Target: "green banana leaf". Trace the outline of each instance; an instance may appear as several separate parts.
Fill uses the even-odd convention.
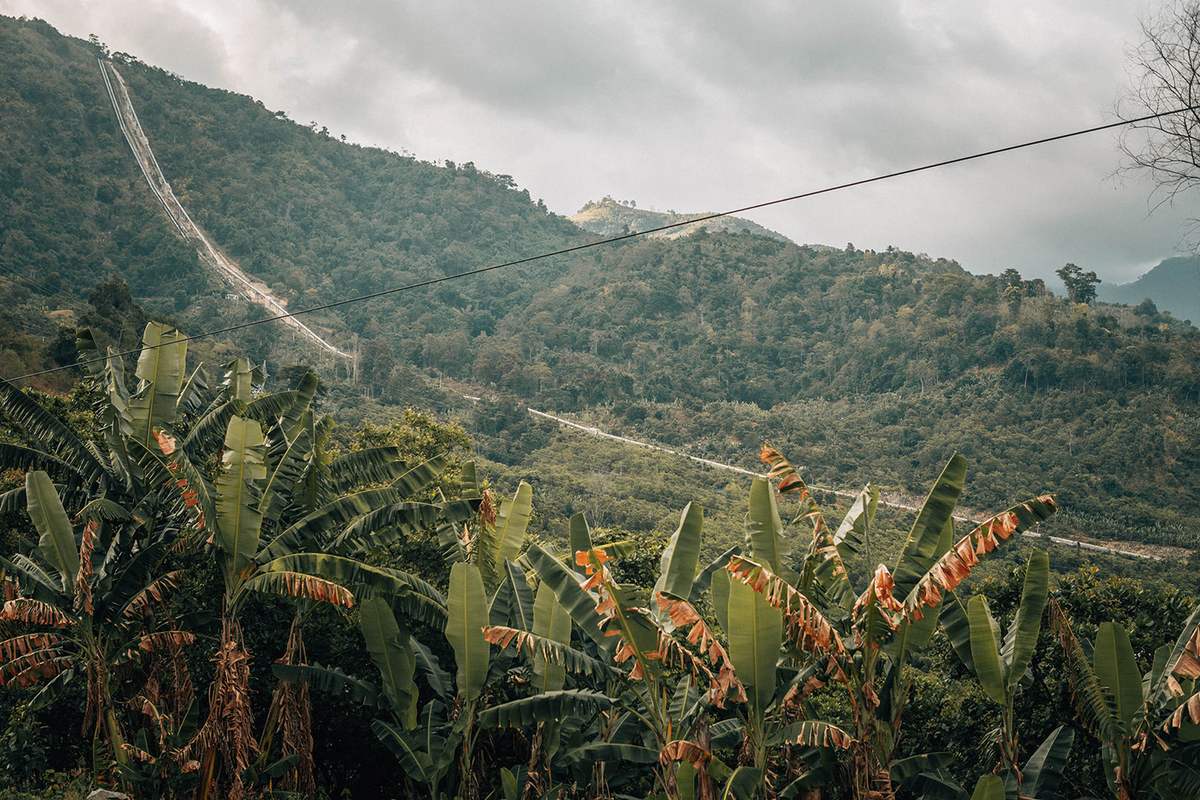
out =
[[[679,525],[668,541],[660,559],[660,573],[654,588],[654,593],[664,592],[679,597],[688,597],[691,593],[698,565],[701,544],[704,516],[702,507],[693,503],[688,503],[681,513]]]
[[[999,776],[993,775],[986,775],[979,780],[971,797],[971,800],[1005,800],[1005,788],[1003,780]]]
[[[1074,728],[1062,725],[1050,733],[1024,765],[1022,772],[1022,793],[1033,798],[1051,797],[1056,796],[1059,788],[1075,736]]]
[[[1001,656],[1006,668],[1008,689],[1013,690],[1026,673],[1035,651],[1048,598],[1049,588],[1049,555],[1041,550],[1032,552],[1028,560],[1022,594],[1016,617],[1005,638]]]
[[[749,509],[746,521],[746,537],[753,559],[767,566],[776,574],[780,574],[785,565],[786,550],[783,535],[783,529],[774,488],[766,478],[755,478],[752,482],[749,501]]]
[[[274,466],[264,487],[259,505],[259,512],[268,520],[278,519],[291,501],[296,488],[302,480],[313,453],[311,435],[307,429],[301,429],[299,433],[288,443],[283,451],[277,455]]]
[[[1106,622],[1099,625],[1094,652],[1094,669],[1100,684],[1107,689],[1116,702],[1117,715],[1127,733],[1133,730],[1134,722],[1142,711],[1144,702],[1142,679],[1128,634],[1124,627],[1112,622]]]
[[[266,479],[265,442],[261,427],[257,421],[234,416],[230,419],[226,435],[221,473],[215,483],[218,530],[215,538],[226,559],[227,586],[233,586],[239,576],[247,570],[257,552],[263,519],[258,509],[261,493],[261,482]]]
[[[502,571],[501,583],[492,600],[489,617],[491,625],[511,626],[526,631],[535,630],[535,604],[533,591],[530,587],[523,569],[515,562],[505,560]]]
[[[571,640],[572,619],[558,601],[553,591],[547,583],[542,582],[538,588],[534,602],[532,630],[534,634],[564,645],[569,645]],[[564,687],[566,671],[564,666],[548,659],[540,652],[535,652],[533,669],[535,678],[534,685],[537,690],[542,693],[559,690]]]
[[[897,598],[905,598],[920,579],[938,559],[937,549],[944,527],[952,518],[954,509],[965,485],[967,462],[963,456],[955,454],[949,461],[930,490],[906,539],[904,547],[893,571],[895,583],[894,593]]]
[[[498,574],[506,560],[515,560],[521,548],[532,513],[532,487],[527,483],[522,481],[511,499],[502,501],[497,518],[496,544],[498,549],[495,556],[496,569]]]
[[[627,743],[607,742],[590,742],[565,752],[563,756],[568,761],[583,763],[602,762],[609,762],[639,764],[653,764],[658,762],[659,755],[657,750],[639,745]]]
[[[528,549],[525,557],[544,583],[548,584],[562,606],[569,614],[582,633],[598,645],[603,652],[611,653],[615,647],[613,637],[606,637],[601,627],[602,620],[596,610],[596,601],[582,589],[579,576],[536,544],[532,544]]]
[[[870,544],[870,531],[878,505],[879,491],[869,484],[857,494],[845,516],[834,534],[833,540],[844,560],[852,553],[869,552]]]
[[[693,604],[699,602],[705,592],[710,588],[715,574],[723,571],[732,556],[740,554],[742,548],[735,545],[722,553],[711,561],[696,575],[687,598]]]
[[[410,641],[417,667],[425,678],[430,688],[438,698],[445,701],[452,699],[452,687],[450,675],[443,669],[430,648],[420,642],[414,637],[410,637]]]
[[[447,614],[445,634],[454,651],[456,660],[458,690],[468,703],[474,702],[481,693],[487,677],[490,654],[490,646],[484,638],[482,630],[489,618],[483,583],[478,568],[473,564],[461,562],[452,565],[447,602]]]
[[[222,386],[228,399],[237,401],[243,404],[251,403],[255,374],[256,370],[247,358],[238,357],[226,365]]]
[[[73,528],[53,484],[45,471],[35,470],[26,474],[26,494],[27,512],[39,535],[38,550],[44,560],[58,572],[60,577],[59,583],[63,592],[70,592],[80,568],[79,553]]]
[[[1007,695],[1005,669],[1000,657],[997,630],[998,626],[991,614],[986,598],[981,595],[975,595],[968,602],[967,613],[970,629],[970,649],[976,675],[984,692],[993,700],[1002,706],[1006,703]]]
[[[721,569],[712,574],[711,581],[712,602],[717,621],[721,628],[728,635],[730,630],[729,607],[729,599],[732,583],[728,571]]]
[[[277,663],[272,665],[272,671],[282,682],[303,683],[322,692],[341,696],[373,709],[385,709],[388,703],[375,686],[368,682],[346,673],[334,667],[326,667],[319,664],[281,664]]]
[[[941,605],[939,618],[939,622],[946,634],[952,648],[960,660],[973,674],[975,670],[973,659],[971,655],[970,625],[967,615],[967,611],[955,593],[947,593]]]
[[[409,633],[400,627],[387,601],[381,597],[372,597],[359,603],[359,625],[365,641],[367,651],[380,674],[384,693],[405,729],[415,728],[418,696],[417,688],[413,680],[415,669],[415,659],[409,644]]]
[[[135,373],[143,382],[142,388],[130,399],[128,409],[133,435],[148,448],[153,440],[153,430],[174,422],[178,401],[185,381],[187,343],[182,333],[170,326],[153,321],[146,324],[142,340],[143,348],[139,356]]]
[[[69,464],[87,481],[99,480],[107,476],[108,471],[97,457],[67,425],[41,406],[12,383],[0,378],[0,414],[10,422],[13,429],[22,432],[27,441],[36,442],[39,448]]]
[[[575,717],[586,717],[612,707],[615,702],[604,693],[587,690],[574,689],[553,691],[507,702],[487,709],[480,713],[478,720],[481,728],[511,727],[523,727],[539,722],[555,721]]]
[[[729,654],[738,676],[746,688],[752,707],[761,712],[767,708],[775,694],[778,658],[783,636],[782,612],[769,604],[764,596],[740,581],[733,581],[730,587],[728,599],[728,622]]]

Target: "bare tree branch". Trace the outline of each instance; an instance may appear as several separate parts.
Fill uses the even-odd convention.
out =
[[[1190,108],[1187,112],[1131,124],[1122,135],[1120,145],[1126,160],[1119,171],[1147,171],[1156,185],[1151,200],[1153,209],[1172,203],[1179,194],[1200,185],[1200,109],[1196,108],[1200,101],[1200,0],[1168,0],[1159,14],[1145,19],[1141,26],[1143,43],[1129,52],[1131,85],[1117,108],[1117,116],[1128,120],[1181,107]],[[1200,220],[1192,220],[1193,229],[1200,225]]]

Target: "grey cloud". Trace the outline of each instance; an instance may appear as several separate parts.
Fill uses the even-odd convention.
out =
[[[1066,0],[1050,4],[1037,0],[857,0],[834,3],[753,2],[572,3],[518,0],[503,3],[285,0],[204,3],[184,0],[0,0],[0,11],[39,15],[76,36],[95,31],[112,45],[194,79],[250,94],[302,121],[315,120],[358,141],[411,151],[424,158],[466,161],[513,176],[557,210],[569,214],[586,200],[608,193],[659,208],[714,210],[1108,120],[1124,79],[1124,49],[1135,41],[1137,15],[1152,0]],[[1121,280],[1176,250],[1188,218],[1200,216],[1194,197],[1148,216],[1145,181],[1109,179],[1119,160],[1114,136],[1101,135],[761,212],[754,218],[799,240],[881,247],[889,244],[957,259],[969,269],[993,272],[1011,265],[1043,277],[1069,259]]]

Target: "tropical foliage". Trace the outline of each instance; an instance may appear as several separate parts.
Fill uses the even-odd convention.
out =
[[[1144,641],[1116,622],[1102,622],[1089,646],[1054,593],[1048,555],[1032,552],[1014,593],[997,595],[999,619],[985,594],[967,591],[977,567],[1059,509],[1055,497],[1040,494],[956,531],[968,463],[957,454],[942,468],[891,563],[881,564],[880,492],[870,484],[850,500],[836,525],[792,463],[777,448],[762,447],[766,475],[750,480],[742,541],[713,548],[703,507],[685,504],[655,564],[642,540],[598,535],[577,512],[558,536],[534,535],[535,492],[525,481],[501,494],[458,456],[433,451],[456,438],[413,416],[406,429],[366,428],[339,446],[333,423],[317,411],[320,384],[310,372],[293,372],[293,387],[266,392],[261,371],[242,358],[225,363],[214,380],[203,363],[189,367],[186,339],[170,326],[149,322],[133,376],[111,352],[86,377],[87,416],[65,419],[33,395],[0,382],[0,410],[13,437],[0,447],[3,466],[23,479],[0,497],[23,542],[5,557],[0,677],[15,695],[11,725],[77,704],[89,775],[141,797],[313,796],[325,790],[332,767],[321,760],[324,715],[350,703],[391,759],[390,780],[395,796],[515,797],[1064,797],[1097,767],[1101,778],[1090,790],[1118,798],[1184,796],[1198,785],[1200,610],[1192,611],[1173,643],[1159,643],[1144,674]],[[989,763],[963,762],[947,751],[911,749],[910,703],[920,717],[932,669],[954,670],[967,669],[992,726]],[[1025,693],[1058,685],[1072,714],[1039,731],[1027,730]],[[431,552],[441,564],[414,569],[404,554]],[[279,629],[270,645],[258,628],[265,613]],[[99,354],[94,337],[84,330],[79,348]],[[313,631],[325,656],[313,658],[307,633]]]

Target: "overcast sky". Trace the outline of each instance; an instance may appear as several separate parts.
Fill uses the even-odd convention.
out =
[[[403,0],[246,0],[215,2],[172,0],[0,0],[0,12],[43,17],[67,34],[97,33],[110,46],[203,83],[250,94],[301,122],[316,121],[353,140],[506,173],[564,215],[605,194],[662,210],[717,210],[1116,119],[1113,106],[1126,82],[1126,49],[1137,41],[1138,18],[1156,5],[1142,0],[950,0],[809,2],[517,2],[407,2]],[[1149,185],[1138,177],[1112,178],[1120,160],[1115,134],[1101,134],[779,207],[752,217],[799,241],[881,248],[887,245],[956,259],[973,272],[996,272],[1010,266],[1043,277],[1068,260],[1096,270],[1108,281],[1126,280],[1184,247],[1185,219],[1200,216],[1200,192],[1150,214]]]

